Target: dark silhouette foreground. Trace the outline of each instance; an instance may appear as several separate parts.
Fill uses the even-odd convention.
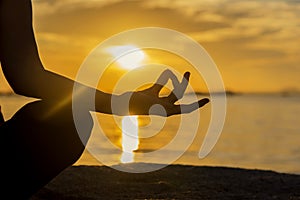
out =
[[[81,141],[75,127],[72,114],[72,94],[74,81],[46,70],[40,60],[32,26],[32,9],[30,0],[1,0],[0,16],[1,14],[1,31],[0,40],[1,64],[5,77],[16,94],[39,99],[36,101],[28,104],[23,107],[10,119],[0,125],[1,143],[1,191],[1,195],[12,199],[29,197],[46,184],[66,168],[72,165],[82,154],[86,141]],[[153,86],[145,90],[127,93],[117,96],[96,90],[95,107],[88,108],[81,113],[81,119],[85,122],[84,131],[88,140],[93,124],[90,111],[112,114],[111,103],[112,96],[120,106],[131,94],[129,110],[120,108],[113,113],[117,115],[148,115],[149,108],[156,104],[162,105],[166,111],[166,116],[191,112],[208,103],[209,99],[203,99],[189,105],[178,105],[174,104],[183,96],[187,86],[190,74],[186,72],[180,83],[171,71],[165,71]],[[174,90],[168,97],[159,97],[159,92],[170,78],[173,82]],[[81,84],[82,91],[79,97],[84,104],[86,96],[94,92],[94,89]],[[164,115],[158,112],[150,114]],[[65,102],[62,106],[61,102]]]
[[[195,199],[204,200],[296,200],[300,199],[300,175],[284,174],[271,171],[257,170],[251,170],[234,168],[214,167],[203,167],[172,165],[158,171],[142,174],[130,174],[117,171],[108,167],[86,166],[73,166],[67,169],[33,196],[31,200],[55,200],[59,199],[68,200],[91,200],[108,199],[113,200],[152,199],[176,199],[195,200]],[[143,164],[135,164],[137,168],[148,167]]]

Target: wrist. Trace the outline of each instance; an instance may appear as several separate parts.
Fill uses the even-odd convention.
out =
[[[125,116],[130,115],[129,106],[130,96],[131,98],[132,93],[128,92],[127,92],[120,95],[113,95],[111,99],[111,110],[112,114],[121,116]]]

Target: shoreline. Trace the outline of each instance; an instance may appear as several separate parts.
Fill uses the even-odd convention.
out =
[[[117,199],[265,199],[289,199],[293,200],[300,199],[300,175],[294,174],[280,173],[273,171],[253,169],[248,169],[225,167],[178,165],[171,165],[157,171],[140,174],[134,174],[122,172],[116,170],[105,166],[84,166],[83,165],[69,167],[31,198],[31,200],[52,199],[72,200]],[[134,164],[135,167],[146,167],[143,163]]]

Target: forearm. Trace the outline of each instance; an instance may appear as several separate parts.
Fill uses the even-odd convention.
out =
[[[129,104],[130,98],[133,93],[131,92],[127,92],[120,95],[112,94],[105,93],[98,90],[95,93],[95,107],[94,111],[107,114],[112,114],[121,116],[130,115],[129,108]]]

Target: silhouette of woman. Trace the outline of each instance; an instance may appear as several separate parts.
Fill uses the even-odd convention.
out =
[[[10,119],[0,125],[1,142],[0,146],[2,154],[1,159],[1,196],[22,199],[28,198],[66,168],[70,166],[79,159],[84,149],[84,142],[80,140],[75,127],[72,114],[72,94],[74,81],[46,70],[40,60],[32,26],[32,6],[30,0],[1,0],[1,22],[0,48],[1,54],[1,64],[5,77],[16,94],[39,99],[36,101],[28,104],[23,107]],[[113,114],[122,115],[132,114],[139,115],[147,115],[151,106],[159,104],[165,108],[167,116],[191,112],[208,103],[209,99],[203,99],[189,105],[175,105],[176,101],[182,97],[188,84],[190,73],[186,72],[181,83],[179,82],[171,71],[164,71],[153,86],[145,90],[125,93],[117,96],[97,90],[95,98],[95,108],[91,108],[82,113],[82,119],[88,122],[85,126],[87,139],[94,124],[89,111],[112,114],[111,100],[114,96],[120,104],[131,94],[129,113],[119,109]],[[175,88],[169,96],[161,98],[157,95],[168,80],[172,80]],[[79,98],[83,99],[95,89],[82,85],[83,91]],[[61,101],[66,103],[56,109]]]

